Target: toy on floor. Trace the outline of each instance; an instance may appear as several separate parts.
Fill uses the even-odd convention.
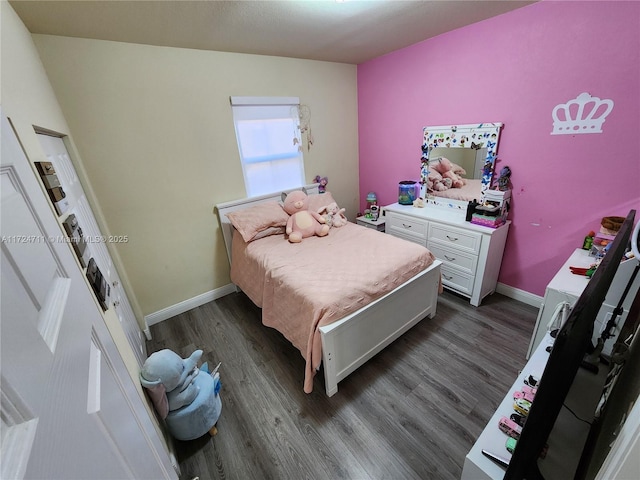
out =
[[[207,363],[198,369],[197,364],[203,354],[202,350],[195,350],[186,360],[167,348],[154,353],[145,361],[139,375],[141,384],[146,388],[159,416],[164,419],[171,434],[178,440],[190,440],[198,438],[208,432],[213,436],[218,432],[215,426],[220,414],[222,405],[219,393],[221,387],[218,367],[210,374]]]

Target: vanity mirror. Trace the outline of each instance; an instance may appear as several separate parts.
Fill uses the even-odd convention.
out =
[[[499,139],[502,123],[482,123],[451,126],[428,126],[423,128],[423,138],[421,164],[421,195],[424,199],[431,195],[457,200],[468,201],[475,200],[483,204],[486,191],[490,188],[496,158]],[[438,174],[433,167],[438,158],[446,158],[454,165],[453,170],[462,177],[465,184],[457,187],[448,180],[439,181]]]

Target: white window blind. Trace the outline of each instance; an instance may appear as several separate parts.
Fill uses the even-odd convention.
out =
[[[299,99],[295,97],[231,97],[231,102],[237,141],[241,160],[247,196],[251,197],[299,187],[305,184],[304,162],[301,144],[298,109]]]

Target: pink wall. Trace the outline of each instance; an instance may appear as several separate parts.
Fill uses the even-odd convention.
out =
[[[425,125],[448,125],[487,122],[504,122],[496,167],[511,166],[514,198],[510,215],[512,222],[499,280],[503,284],[541,296],[548,282],[589,230],[597,230],[603,215],[625,215],[634,207],[640,221],[640,2],[566,2],[544,1],[440,36],[359,65],[358,74],[360,182],[361,208],[367,191],[376,191],[382,205],[397,201],[397,181],[419,178],[422,130]],[[552,135],[552,108],[584,92],[616,102],[599,135]]]

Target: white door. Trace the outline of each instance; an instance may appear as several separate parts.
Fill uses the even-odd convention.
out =
[[[69,207],[65,214],[74,214],[86,238],[91,239],[87,248],[111,287],[111,300],[110,305],[114,310],[126,335],[140,367],[144,362],[147,356],[145,339],[136,319],[113,262],[106,244],[108,242],[128,242],[128,237],[121,235],[110,238],[102,235],[78,177],[65,144],[61,137],[39,133],[37,136],[49,162],[53,164],[61,185],[65,192]]]
[[[53,210],[7,119],[2,115],[0,176],[1,186],[0,232],[2,237],[1,252],[1,397],[2,438],[0,479],[76,479],[177,478],[168,456],[102,318],[100,308],[76,260]]]

